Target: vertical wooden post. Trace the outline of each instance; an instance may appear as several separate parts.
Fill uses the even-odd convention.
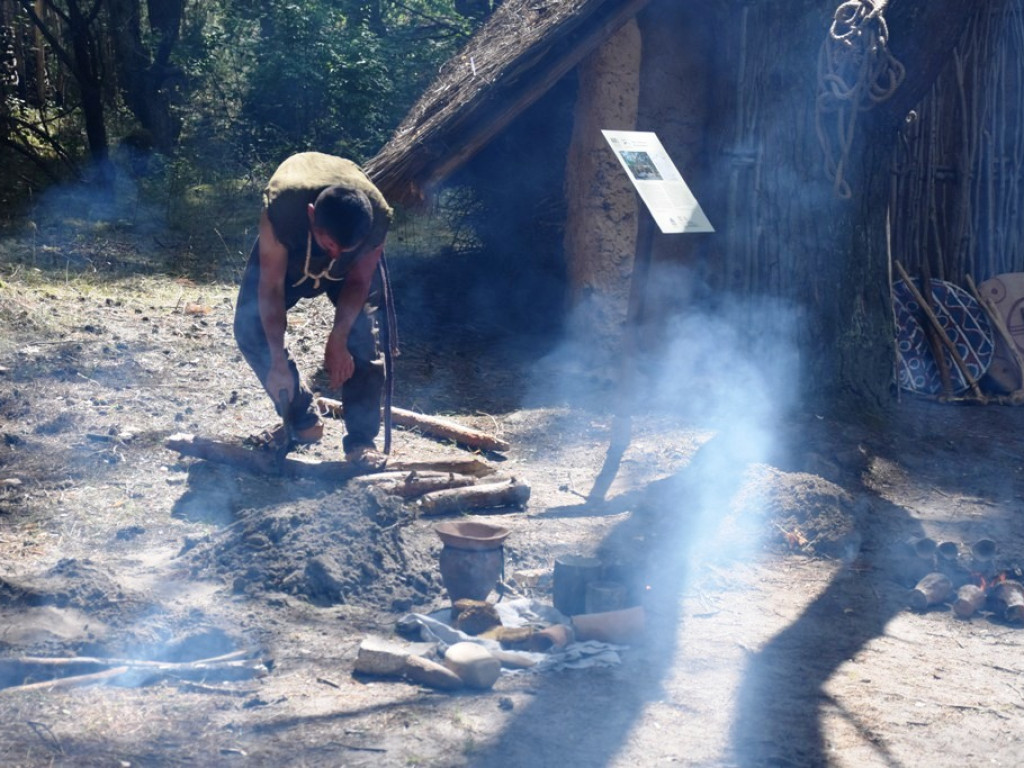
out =
[[[656,225],[652,216],[638,196],[638,228],[636,246],[620,360],[617,409],[613,419],[610,444],[604,463],[588,496],[589,502],[600,502],[604,500],[621,464],[621,460],[630,443],[632,416],[635,400],[635,376],[638,347],[641,343],[647,289]]]

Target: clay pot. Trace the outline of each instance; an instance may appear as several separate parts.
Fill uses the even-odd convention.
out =
[[[445,545],[460,549],[473,550],[488,550],[501,547],[504,541],[511,532],[505,527],[474,521],[447,521],[435,525],[434,529]]]
[[[504,562],[503,542],[510,532],[506,528],[473,521],[457,521],[436,524],[435,530],[444,543],[439,560],[442,581],[452,603],[462,599],[485,601],[503,572]]]

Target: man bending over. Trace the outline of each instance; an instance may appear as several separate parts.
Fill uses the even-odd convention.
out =
[[[264,190],[258,237],[247,264],[237,302],[234,332],[239,349],[272,399],[279,414],[291,425],[294,442],[308,444],[321,440],[324,425],[313,403],[313,394],[303,380],[285,344],[287,313],[299,300],[326,294],[335,308],[333,324],[326,341],[324,364],[332,388],[341,387],[346,433],[342,441],[347,460],[366,468],[382,468],[386,458],[376,450],[375,441],[380,429],[380,411],[385,372],[380,346],[378,313],[383,291],[379,267],[392,212],[381,193],[354,162],[314,151],[292,155],[277,168]]]

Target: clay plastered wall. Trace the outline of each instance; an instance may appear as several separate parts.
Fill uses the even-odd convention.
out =
[[[609,351],[618,344],[626,315],[637,228],[637,199],[632,186],[602,136],[601,129],[632,130],[636,128],[641,54],[640,32],[635,21],[631,21],[579,66],[580,89],[567,168],[567,201],[566,252],[574,330],[596,344],[594,354]]]

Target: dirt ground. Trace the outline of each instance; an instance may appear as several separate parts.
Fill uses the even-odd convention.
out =
[[[585,501],[605,463],[613,423],[610,392],[597,381],[571,399],[556,385],[558,361],[538,359],[538,344],[509,335],[480,339],[458,326],[405,317],[404,349],[397,365],[396,405],[493,432],[511,443],[508,453],[477,456],[531,485],[529,505],[477,516],[508,527],[505,573],[551,568],[556,556],[585,553],[619,564],[642,586],[646,634],[608,667],[503,675],[489,692],[440,693],[406,682],[353,676],[357,646],[368,633],[393,637],[400,616],[445,607],[433,518],[417,517],[414,506],[345,483],[288,480],[181,456],[164,445],[174,432],[239,439],[273,423],[272,409],[230,339],[234,286],[145,277],[89,276],[26,262],[25,242],[8,240],[0,245],[0,658],[81,656],[185,662],[240,651],[267,674],[228,681],[164,675],[79,686],[19,688],[51,676],[0,663],[0,751],[5,766],[735,766],[1017,766],[1024,751],[1024,630],[985,609],[969,621],[955,618],[947,602],[923,613],[907,610],[907,595],[920,573],[898,544],[917,535],[968,546],[986,536],[998,544],[995,565],[1014,574],[1024,547],[1020,522],[1024,412],[1017,408],[943,405],[905,398],[882,423],[852,425],[800,410],[757,431],[659,408],[638,408],[631,438],[604,503]],[[327,308],[314,304],[291,318],[291,345],[315,382]],[[471,457],[461,447],[396,428],[392,461]],[[323,444],[303,451],[310,458],[339,459],[342,424],[330,421]],[[678,396],[697,397],[735,384],[711,380]],[[543,585],[519,591],[550,602]]]

